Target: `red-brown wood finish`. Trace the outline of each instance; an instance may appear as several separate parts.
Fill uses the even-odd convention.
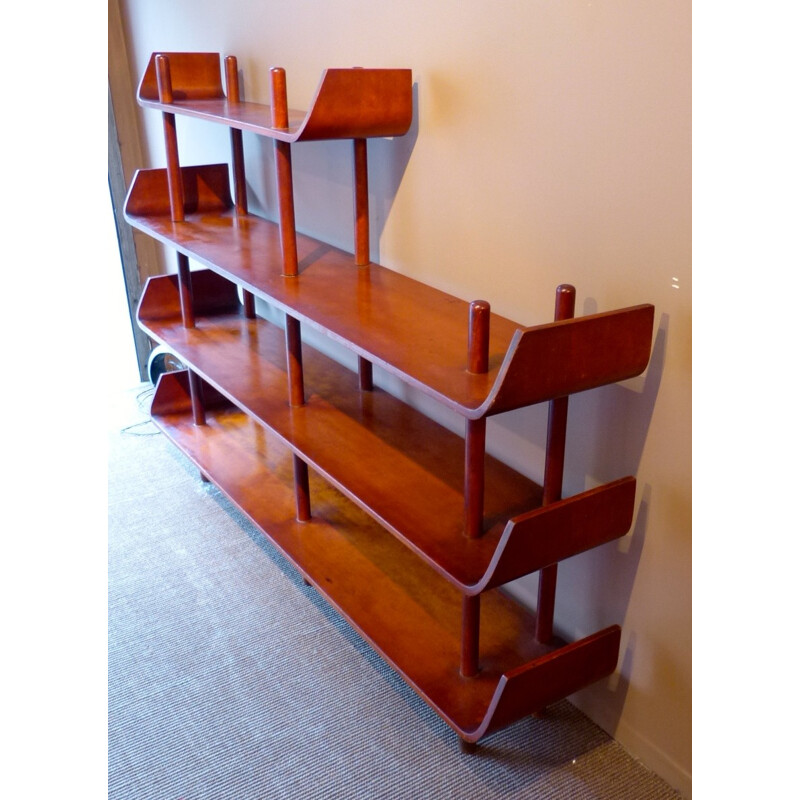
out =
[[[283,265],[283,276],[296,277],[298,273],[298,261],[295,225],[293,183],[291,149],[288,142],[276,140],[274,144],[277,188]],[[288,113],[285,69],[274,68],[270,71],[272,94],[272,122],[275,129],[285,129],[288,125]]]
[[[182,226],[174,225],[169,218],[166,173],[162,169],[137,172],[126,205],[126,218],[131,224],[249,290],[277,308],[330,334],[339,342],[471,420],[633,377],[646,369],[651,346],[654,308],[647,304],[526,328],[492,312],[490,322],[488,372],[478,375],[468,372],[465,339],[470,304],[377,264],[356,268],[351,254],[299,233],[297,239],[300,280],[287,280],[282,273],[281,241],[278,226],[251,213],[244,221],[231,210],[227,165],[184,168],[185,182],[194,182],[198,205]],[[222,200],[227,200],[229,211],[218,210]]]
[[[174,274],[149,279],[139,307],[139,323],[153,339],[180,353],[184,362],[249,414],[274,431],[284,445],[301,455],[312,467],[401,540],[435,570],[465,594],[479,593],[500,575],[505,583],[628,532],[633,508],[633,491],[618,493],[608,500],[591,499],[616,485],[615,481],[541,510],[542,489],[534,483],[490,456],[485,457],[484,535],[472,540],[464,536],[464,440],[380,389],[366,397],[358,391],[348,369],[308,347],[302,355],[306,404],[292,408],[286,400],[288,376],[284,331],[262,319],[246,320],[233,285],[209,270],[193,272],[198,325],[192,332],[181,325],[178,281]],[[539,555],[548,540],[561,541],[573,526],[581,536],[555,560],[550,549]]]
[[[364,267],[370,263],[369,244],[369,215],[367,142],[365,138],[356,138],[353,142],[354,180],[354,245],[355,265]],[[358,356],[359,386],[364,391],[370,391],[374,388],[372,363],[362,356]]]
[[[241,102],[236,57],[224,59],[226,98],[218,53],[154,53],[139,86],[140,103],[164,115],[167,168],[137,172],[125,206],[129,222],[177,251],[179,273],[149,280],[139,307],[139,323],[150,336],[175,351],[190,369],[161,376],[151,412],[164,433],[236,504],[457,733],[468,745],[610,674],[616,667],[622,631],[614,625],[570,644],[553,634],[556,563],[625,535],[632,524],[637,482],[629,476],[562,499],[568,395],[639,375],[649,361],[654,308],[641,305],[574,319],[575,289],[559,286],[554,323],[525,327],[493,313],[485,300],[468,303],[369,261],[367,137],[403,135],[411,123],[410,70],[326,69],[308,113],[289,110],[284,69],[271,69],[272,106]],[[325,137],[353,139],[354,242],[352,255],[295,231],[291,144]],[[486,454],[486,417],[539,402],[550,402],[543,488]],[[274,139],[279,223],[248,213],[242,134],[245,129]],[[228,164],[180,167],[175,114],[226,124],[231,130],[231,189]],[[373,384],[373,363],[464,416],[463,439]],[[303,343],[301,325],[307,323],[357,354],[358,375]],[[541,569],[539,613],[530,613],[501,592],[502,585]],[[256,296],[280,312],[280,326],[256,316]],[[189,273],[189,258],[206,267]]]
[[[369,248],[370,244],[369,239],[370,232],[369,223],[368,178],[367,141],[363,138],[358,138],[353,141],[354,163],[354,230],[355,252],[355,265],[360,266],[368,265],[370,259]]]
[[[473,677],[479,673],[480,619],[480,595],[465,595],[462,599],[462,632],[460,672],[461,676],[467,678]]]
[[[243,137],[241,129],[231,128],[230,132],[234,183],[234,191],[236,210],[238,214],[246,214],[248,210],[244,161]],[[235,56],[228,56],[225,60],[226,81],[229,101],[233,103],[240,103],[240,91],[238,73],[238,62]]]
[[[312,492],[317,499],[313,519],[301,524],[295,518],[291,461],[285,449],[256,423],[217,397],[209,402],[209,423],[202,427],[192,425],[184,373],[168,373],[161,376],[152,408],[154,420],[169,438],[239,507],[295,566],[406,681],[465,741],[474,742],[613,672],[619,648],[619,628],[614,626],[570,644],[556,638],[546,647],[534,641],[535,617],[501,591],[492,590],[482,594],[482,648],[480,672],[468,679],[460,675],[462,595],[441,581],[407,548],[386,535],[325,482],[312,475]]]
[[[547,506],[561,499],[565,459],[566,437],[568,409],[568,396],[559,396],[549,402],[549,410],[543,490],[543,505]],[[552,563],[541,570],[539,579],[537,613],[537,639],[541,642],[547,642],[552,638],[557,576],[557,563]],[[556,297],[554,319],[558,321],[574,318],[576,292],[573,286],[565,284],[558,287]]]
[[[219,53],[186,53],[164,52],[152,56],[138,89],[138,102],[143,106],[172,112],[192,116],[288,142],[333,139],[346,139],[403,136],[408,130],[412,120],[412,94],[411,71],[407,69],[327,69],[323,74],[308,112],[288,109],[288,123],[284,126],[273,125],[271,107],[246,101],[233,102],[223,94]],[[174,96],[172,103],[161,102],[157,90],[156,61],[159,56],[167,57],[171,65]]]
[[[179,252],[177,255],[177,273],[179,284],[179,289],[181,313],[181,317],[184,327],[191,328],[195,326],[195,317],[192,287],[192,277],[188,257],[184,254]]]
[[[470,540],[482,536],[484,519],[485,465],[486,419],[465,420],[465,467],[464,490],[465,534]],[[462,648],[460,673],[465,678],[475,677],[480,670],[480,594],[464,595],[462,602]],[[482,301],[473,301],[469,308],[467,370],[476,374],[484,374],[488,368],[489,330],[489,304]]]
[[[184,221],[183,181],[180,168],[175,115],[165,111],[162,115],[166,155],[171,217],[174,222]],[[173,93],[169,59],[162,57],[156,58],[158,95],[161,103],[168,105],[173,102]]]

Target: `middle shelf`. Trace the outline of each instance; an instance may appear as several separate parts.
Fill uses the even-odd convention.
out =
[[[469,679],[460,673],[462,597],[455,588],[439,580],[427,566],[312,472],[311,482],[317,505],[313,519],[300,523],[294,515],[291,457],[269,432],[207,387],[207,422],[199,426],[193,423],[188,373],[176,372],[160,376],[151,411],[155,424],[258,528],[265,536],[423,698],[466,741],[473,742],[610,674],[616,665],[621,629],[614,625],[569,644],[557,636],[544,645],[535,639],[536,617],[498,588],[481,595],[481,668]]]
[[[488,313],[488,342],[485,372],[469,371],[468,336],[471,304],[378,264],[355,265],[351,254],[308,236],[297,234],[298,277],[282,275],[281,233],[278,225],[254,214],[238,214],[232,205],[227,164],[181,167],[185,201],[185,220],[176,223],[171,217],[167,170],[137,171],[126,202],[126,219],[135,227],[242,287],[247,291],[346,346],[350,350],[470,420],[625,380],[641,373],[649,362],[654,306],[646,304],[526,328],[496,313]]]
[[[181,321],[179,280],[174,274],[149,279],[139,309],[139,322],[151,337],[175,351],[188,366],[228,399],[278,436],[280,441],[465,594],[476,594],[619,536],[630,528],[635,488],[634,478],[625,478],[541,508],[542,487],[488,455],[485,460],[484,536],[469,539],[464,533],[464,439],[382,390],[359,391],[355,373],[309,346],[302,351],[307,403],[292,407],[287,401],[286,353],[283,329],[261,317],[245,317],[235,285],[211,270],[191,272],[196,317],[195,328],[185,328]]]

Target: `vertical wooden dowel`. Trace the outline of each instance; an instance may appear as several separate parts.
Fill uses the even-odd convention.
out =
[[[370,263],[369,242],[369,213],[367,142],[365,138],[355,138],[353,142],[354,196],[354,257],[356,266],[366,266]],[[372,363],[359,355],[358,363],[359,377],[359,386],[362,391],[371,391],[373,387],[373,372]]]
[[[464,482],[465,532],[468,538],[478,538],[482,533],[483,524],[486,418],[467,420],[465,438],[465,478]],[[469,309],[468,354],[468,371],[475,374],[487,373],[488,364],[490,306],[486,301],[476,300],[471,303]]]
[[[468,371],[475,374],[482,374],[488,371],[489,336],[490,330],[490,306],[487,301],[477,300],[470,303],[469,310],[468,359]]]
[[[370,263],[369,243],[369,209],[367,147],[367,141],[363,138],[357,138],[353,140],[354,163],[354,241],[355,263],[359,266],[364,266]]]
[[[234,187],[235,206],[238,214],[243,215],[248,213],[243,144],[243,135],[240,129],[230,128]],[[225,58],[227,93],[228,103],[240,103],[240,97],[237,59],[233,55]]]
[[[479,672],[479,660],[478,656],[479,650],[480,608],[480,595],[462,597],[462,633],[460,673],[465,677],[473,677]]]
[[[309,479],[308,470],[308,465],[300,458],[296,455],[293,455],[293,463],[295,490],[296,512],[296,519],[302,523],[311,519]]]
[[[483,530],[485,463],[486,417],[466,421],[465,447],[464,507],[466,536],[471,539],[481,537]],[[487,302],[479,300],[471,302],[469,310],[468,349],[468,371],[475,374],[487,373],[488,366],[490,306]],[[471,677],[479,672],[480,596],[462,597],[461,675]]]
[[[287,368],[289,383],[289,398],[291,406],[301,406],[305,403],[302,358],[302,347],[300,321],[295,318],[287,315],[285,321],[285,328],[287,359]]]
[[[561,499],[563,485],[568,405],[568,395],[550,401],[549,409],[543,493],[543,506],[556,502]],[[552,639],[557,575],[557,563],[540,570],[536,625],[536,640],[542,643],[547,643]],[[563,284],[557,288],[554,317],[556,321],[570,319],[574,316],[576,291],[573,286]]]
[[[162,113],[167,165],[167,173],[171,218],[173,222],[183,222],[185,218],[184,193],[182,176],[178,152],[176,122],[175,114]],[[195,317],[188,257],[182,253],[177,253],[177,269],[182,321],[185,328],[195,328]],[[170,66],[168,57],[160,55],[156,57],[156,73],[159,101],[163,103],[172,103],[174,99]],[[195,425],[204,425],[206,420],[201,381],[194,371],[189,370],[189,385],[193,419]]]
[[[249,319],[254,319],[256,315],[255,310],[255,299],[253,294],[243,288],[243,304],[245,317]]]
[[[465,519],[465,533],[468,538],[473,539],[479,538],[483,532],[483,518],[485,473],[484,466],[485,460],[486,418],[466,421],[465,449],[465,488],[464,497]]]
[[[162,112],[167,166],[168,188],[170,201],[171,217],[174,222],[182,222],[185,218],[183,185],[178,152],[175,114],[170,113]],[[156,59],[156,75],[160,103],[173,103],[173,92],[169,60],[167,56],[159,55]]]
[[[240,129],[230,128],[230,134],[234,190],[234,197],[236,213],[243,216],[248,214],[248,207],[244,160],[243,135]],[[240,102],[240,91],[238,69],[238,62],[235,56],[226,56],[225,61],[227,96],[228,103],[235,104]],[[255,305],[253,293],[243,288],[243,300],[245,316],[250,319],[255,318]]]
[[[305,403],[302,358],[301,328],[299,320],[287,315],[285,323],[289,401],[291,406],[301,406]],[[310,494],[308,470],[307,464],[296,455],[293,455],[294,480],[295,484],[296,517],[300,522],[311,519],[310,506]]]
[[[189,328],[195,328],[195,318],[193,298],[192,293],[191,274],[188,257],[185,254],[178,252],[177,257],[178,268],[177,269],[179,292],[182,320],[184,327]]]
[[[190,387],[190,392],[193,420],[196,425],[206,425],[205,406],[203,396],[202,383],[200,379],[194,371],[190,370],[188,372]]]
[[[170,202],[171,219],[177,223],[185,220],[183,185],[178,153],[175,114],[163,113],[165,144],[167,167],[168,187]],[[183,325],[188,328],[195,327],[195,321],[191,288],[191,280],[188,259],[183,253],[177,253],[179,289]],[[160,102],[173,103],[173,91],[169,58],[160,54],[156,59],[157,81]]]
[[[177,253],[178,265],[178,284],[183,326],[190,329],[195,327],[194,305],[192,295],[191,274],[188,257],[182,253]],[[205,406],[202,388],[202,383],[196,373],[190,369],[188,373],[191,403],[194,423],[203,426],[206,422]]]
[[[373,376],[373,366],[371,362],[365,358],[358,356],[359,387],[361,391],[372,391],[374,387]]]
[[[275,144],[276,177],[279,208],[279,221],[283,260],[283,275],[294,278],[298,273],[298,262],[295,223],[291,153],[290,143],[276,139]],[[271,69],[272,109],[272,126],[277,129],[288,129],[288,108],[285,69],[276,67]]]
[[[283,260],[283,275],[294,278],[298,274],[293,195],[291,152],[289,143],[275,140],[275,153],[280,225]],[[300,321],[287,315],[286,320],[286,342],[290,405],[299,406],[305,402],[303,379]],[[282,68],[273,68],[271,72],[272,104],[272,126],[279,129],[288,129],[288,109],[285,72]],[[293,459],[295,487],[296,517],[300,522],[310,519],[310,495],[307,464],[294,454]]]

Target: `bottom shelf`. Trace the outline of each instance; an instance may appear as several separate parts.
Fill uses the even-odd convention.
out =
[[[271,434],[205,384],[206,425],[194,425],[186,371],[161,375],[151,409],[154,421],[165,434],[240,509],[410,685],[467,743],[476,741],[610,674],[616,668],[621,630],[615,625],[570,645],[556,639],[546,646],[535,642],[535,616],[497,589],[481,594],[480,673],[468,679],[460,675],[462,595],[330,485],[311,472],[312,521],[296,522],[292,455]]]

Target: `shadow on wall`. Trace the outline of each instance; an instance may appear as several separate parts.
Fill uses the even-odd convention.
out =
[[[591,487],[629,475],[637,476],[663,374],[669,317],[662,314],[641,390],[621,383],[570,396],[563,496],[571,496]],[[554,627],[565,639],[574,640],[612,624],[622,624],[626,618],[644,545],[652,486],[639,484],[639,497],[631,532],[621,539],[559,563]],[[624,645],[617,671],[604,689],[604,720],[614,727],[622,714],[635,652],[635,636],[630,636]],[[538,424],[533,439],[527,430],[532,447],[544,454],[546,439],[546,414],[537,416],[507,415],[518,436],[525,435],[521,427],[535,419]],[[538,575],[521,579],[511,584],[511,592],[529,606],[536,607]],[[596,313],[591,307],[586,313]]]
[[[303,142],[292,145],[292,165],[296,226],[298,231],[348,252],[353,252],[354,203],[353,146],[351,139],[315,142]],[[370,255],[372,261],[380,263],[380,240],[418,137],[418,83],[412,86],[412,121],[409,130],[404,136],[368,139],[367,144],[370,235]],[[270,220],[277,220],[278,212],[275,175],[274,142],[266,137],[247,136],[244,149],[250,154],[247,171],[248,203],[251,211]]]
[[[668,322],[668,315],[662,315],[655,337],[648,366],[642,377],[642,388],[630,388],[631,383],[639,379],[602,387],[570,396],[569,403],[563,489],[563,496],[568,497],[592,487],[627,475],[637,475],[663,374]],[[540,464],[512,465],[535,480],[542,481],[546,443],[548,403],[543,403],[536,406],[504,413],[492,418],[497,440],[515,440],[527,454],[538,453]],[[582,316],[596,313],[596,306],[591,303]],[[505,461],[502,451],[497,455]]]

